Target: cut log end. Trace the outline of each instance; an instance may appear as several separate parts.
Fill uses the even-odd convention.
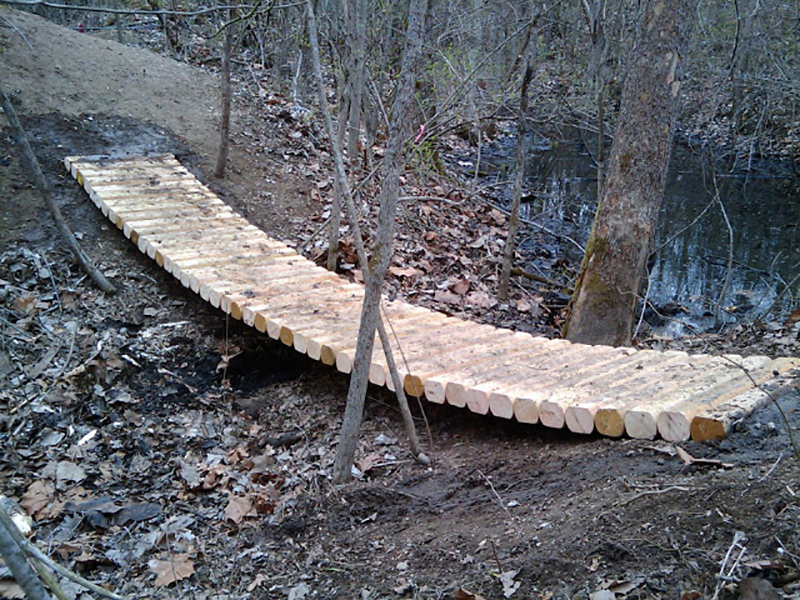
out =
[[[535,401],[523,398],[517,398],[513,404],[514,415],[517,421],[524,423],[535,424],[539,422],[539,406]]]
[[[721,440],[726,439],[729,427],[729,424],[722,420],[716,418],[700,417],[696,417],[692,422],[690,428],[691,438],[695,441],[702,442],[714,440]]]
[[[514,410],[512,401],[507,395],[494,393],[489,396],[489,408],[492,414],[497,417],[506,419],[510,419],[514,417]]]
[[[568,407],[564,412],[565,423],[569,430],[575,433],[590,435],[594,430],[594,415],[590,410],[580,407]]]
[[[430,401],[439,404],[444,404],[446,399],[445,392],[445,384],[438,380],[432,378],[425,381],[424,388],[426,398]]]
[[[564,409],[559,403],[549,400],[543,400],[539,406],[539,421],[545,426],[558,429],[563,428],[565,421]]]
[[[465,393],[465,398],[466,404],[469,410],[477,414],[485,415],[489,413],[489,397],[487,393],[481,390],[471,389],[467,389]]]
[[[594,422],[597,431],[603,435],[610,437],[621,437],[625,430],[623,417],[617,409],[602,408],[597,411]]]
[[[420,377],[415,375],[407,374],[404,379],[404,388],[406,393],[410,396],[417,398],[421,398],[425,392],[424,385]]]
[[[624,416],[625,430],[629,436],[636,439],[654,439],[658,432],[658,430],[655,416],[651,412],[644,410],[628,410]]]
[[[294,340],[294,336],[292,330],[284,326],[280,328],[279,337],[280,341],[287,346],[292,347]]]
[[[685,415],[673,412],[665,411],[658,416],[657,423],[658,432],[665,440],[674,442],[688,440],[690,436],[690,424]]]

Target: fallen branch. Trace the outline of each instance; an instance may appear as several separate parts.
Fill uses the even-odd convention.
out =
[[[517,267],[512,267],[510,273],[511,275],[520,276],[530,280],[545,284],[558,289],[562,289],[570,294],[572,293],[572,289],[554,280],[538,275],[529,272]]]
[[[61,213],[57,204],[53,199],[49,185],[45,179],[38,162],[30,146],[23,128],[18,119],[14,109],[0,81],[0,98],[2,102],[2,107],[5,114],[15,142],[22,156],[22,161],[33,180],[40,197],[44,200],[60,234],[84,270],[102,291],[112,294],[116,292],[113,286],[83,252]]]
[[[123,600],[123,597],[85,579],[54,561],[22,536],[14,523],[5,511],[0,508],[0,533],[6,532],[13,542],[22,552],[26,556],[40,562],[51,570],[101,596],[115,600]],[[45,594],[44,598],[49,597]]]
[[[29,600],[47,600],[51,598],[44,588],[42,583],[27,560],[21,546],[16,539],[22,537],[17,527],[6,513],[4,509],[0,508],[0,553],[14,578]]]

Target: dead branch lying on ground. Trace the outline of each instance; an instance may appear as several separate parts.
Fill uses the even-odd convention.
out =
[[[15,142],[20,152],[23,163],[29,175],[33,179],[37,192],[44,201],[52,217],[61,236],[72,252],[81,266],[94,282],[102,291],[112,294],[116,292],[114,287],[83,252],[52,196],[51,189],[42,172],[37,159],[31,148],[24,130],[18,119],[14,109],[0,81],[0,100]]]

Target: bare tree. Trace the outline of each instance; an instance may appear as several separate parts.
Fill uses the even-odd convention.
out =
[[[516,237],[519,227],[519,213],[523,181],[525,173],[524,162],[524,139],[526,131],[526,125],[528,102],[528,91],[533,69],[532,61],[529,55],[526,64],[520,94],[520,102],[517,133],[517,146],[515,168],[515,176],[511,212],[509,220],[509,232],[507,237],[498,289],[498,297],[502,300],[507,300],[509,293],[509,284],[515,249]]]
[[[611,151],[609,170],[572,299],[570,316],[565,325],[565,337],[571,341],[595,344],[630,345],[639,291],[654,238],[672,145],[681,85],[680,70],[698,0],[650,0],[639,23],[639,38],[634,47],[634,58],[624,85],[619,120]]]
[[[233,31],[233,9],[229,8],[227,13],[228,17],[228,23],[225,28],[222,50],[221,73],[221,117],[219,130],[220,134],[220,144],[214,173],[215,177],[222,178],[225,173],[229,147],[230,118],[231,106],[231,88],[230,73]]]
[[[383,162],[380,204],[375,244],[373,248],[370,270],[371,275],[367,281],[357,342],[357,347],[333,473],[334,481],[345,482],[350,476],[362,419],[376,329],[380,316],[379,311],[382,285],[392,255],[396,213],[399,194],[399,177],[404,163],[403,150],[406,119],[413,97],[416,67],[421,51],[425,18],[427,10],[427,0],[410,0],[406,41],[390,124],[388,139]]]

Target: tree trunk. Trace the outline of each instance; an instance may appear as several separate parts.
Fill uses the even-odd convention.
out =
[[[624,85],[619,120],[611,151],[608,174],[573,296],[570,315],[564,329],[565,338],[575,342],[621,346],[630,345],[640,286],[655,234],[671,151],[680,90],[679,70],[697,8],[698,0],[651,0],[647,6],[640,21],[638,42],[634,47],[634,58]]]
[[[366,25],[368,6],[367,0],[358,0],[350,12],[350,27],[352,39],[350,62],[350,94],[348,137],[348,159],[353,168],[357,167],[359,160],[359,153],[358,148],[361,128],[366,44]]]
[[[530,54],[527,60],[521,88],[518,122],[516,159],[515,164],[515,176],[511,212],[509,220],[509,230],[504,251],[504,256],[498,289],[498,296],[502,301],[508,300],[511,271],[515,249],[515,241],[519,226],[519,212],[523,181],[525,173],[524,154],[524,139],[526,132],[526,125],[528,101],[528,89],[532,75],[533,66]]]
[[[220,144],[214,174],[218,178],[222,178],[225,173],[229,147],[230,116],[231,106],[231,92],[230,71],[233,30],[233,25],[229,24],[226,28],[222,49],[221,76],[221,101]],[[228,9],[227,14],[228,24],[233,20],[233,9]]]
[[[403,54],[400,77],[393,106],[388,140],[384,157],[377,232],[363,304],[353,369],[333,472],[334,481],[343,482],[349,479],[362,419],[376,328],[378,323],[382,284],[391,259],[399,189],[399,178],[403,162],[404,126],[413,97],[416,67],[421,51],[424,24],[428,0],[410,0],[405,50]]]

